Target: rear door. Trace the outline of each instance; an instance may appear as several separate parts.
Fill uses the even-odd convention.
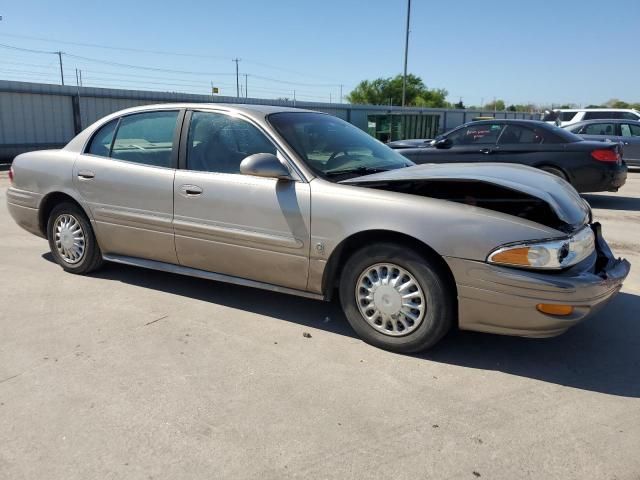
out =
[[[496,122],[472,124],[457,129],[451,132],[443,138],[450,140],[451,144],[448,148],[427,148],[422,152],[415,152],[410,158],[417,163],[452,163],[493,161],[492,156],[496,148],[496,143],[504,126],[503,124]]]
[[[519,124],[508,124],[498,140],[497,151],[492,157],[495,161],[510,163],[518,163],[528,165],[535,165],[539,164],[541,160],[552,159],[556,160],[557,153],[564,151],[564,145],[560,138],[542,128],[532,127]]]
[[[620,139],[623,144],[623,156],[624,160],[634,164],[635,165],[640,165],[640,125],[636,124],[628,124],[624,123],[620,125],[621,129],[621,134]]]
[[[182,117],[180,109],[161,111],[156,110],[126,115],[110,122],[97,131],[89,143],[85,152],[79,156],[74,166],[73,176],[76,188],[88,205],[92,215],[98,242],[104,254],[116,254],[173,263],[177,263],[172,227],[173,209],[173,185],[177,162],[178,125]]]

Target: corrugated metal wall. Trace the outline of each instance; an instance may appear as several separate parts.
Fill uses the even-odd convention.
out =
[[[52,95],[0,92],[0,145],[36,144],[41,143],[62,143],[67,139],[72,138],[74,134],[74,128],[72,106],[68,96],[58,95]]]
[[[481,112],[410,107],[406,108],[396,107],[322,103],[264,99],[227,97],[166,92],[157,92],[54,85],[0,80],[0,163],[9,161],[16,155],[25,151],[44,148],[58,148],[64,145],[80,130],[106,115],[119,110],[135,106],[158,103],[187,102],[245,103],[290,106],[325,112],[343,119],[367,132],[369,116],[406,113],[413,115],[437,115],[439,119],[439,131],[447,130],[478,116]],[[499,112],[495,117],[504,118],[533,118],[530,114]]]

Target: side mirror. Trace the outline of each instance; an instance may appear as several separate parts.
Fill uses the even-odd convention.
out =
[[[292,178],[288,168],[280,162],[276,155],[269,153],[257,153],[244,158],[240,164],[240,172],[243,174],[271,178],[276,178],[286,180],[291,180]]]
[[[434,141],[433,145],[435,148],[442,149],[450,148],[452,146],[453,142],[448,138],[442,138],[435,141]]]

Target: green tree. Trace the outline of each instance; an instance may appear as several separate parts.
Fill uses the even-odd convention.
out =
[[[365,80],[360,82],[347,96],[348,101],[353,104],[396,105],[401,105],[402,101],[402,89],[403,79],[402,75],[398,75],[392,78],[380,78],[373,80]],[[409,73],[407,76],[406,97],[406,106],[418,106],[438,108],[443,108],[447,106],[446,97],[448,93],[445,89],[428,89],[421,78]]]
[[[490,102],[485,105],[484,104],[483,110],[490,111],[504,111],[506,108],[505,102],[503,100],[499,99],[494,102]]]
[[[611,99],[605,103],[606,106],[610,108],[625,108],[623,109],[630,108],[630,107],[629,103],[613,98],[615,99]]]
[[[454,108],[459,109],[464,109],[466,108],[462,100],[460,100],[460,101],[454,104]]]

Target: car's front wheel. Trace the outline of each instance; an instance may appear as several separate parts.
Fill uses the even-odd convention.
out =
[[[89,221],[83,211],[76,204],[65,202],[54,207],[49,216],[47,226],[47,234],[52,255],[57,263],[66,271],[78,274],[86,274],[99,268],[103,262],[102,255]]]
[[[385,243],[379,243],[360,249],[351,256],[344,267],[340,282],[340,296],[342,307],[349,322],[354,329],[366,342],[384,349],[402,353],[412,353],[427,349],[440,340],[455,322],[456,297],[455,291],[441,265],[431,259],[403,246]]]

